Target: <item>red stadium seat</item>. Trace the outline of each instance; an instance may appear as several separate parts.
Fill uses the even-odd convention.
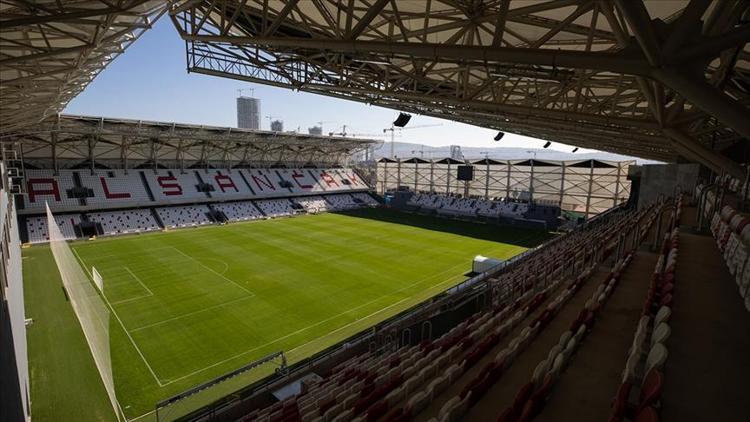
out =
[[[655,409],[651,407],[646,407],[638,413],[635,419],[635,422],[659,422],[660,420],[658,415]]]
[[[660,399],[663,388],[664,378],[662,373],[656,369],[651,369],[644,379],[640,395],[639,412],[645,408],[652,406]]]

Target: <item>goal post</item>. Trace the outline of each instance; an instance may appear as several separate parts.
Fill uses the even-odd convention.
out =
[[[46,204],[47,224],[49,239],[49,245],[74,312],[80,324],[95,363],[118,420],[122,420],[123,416],[116,397],[112,372],[109,329],[110,317],[110,311],[74,255],[52,214],[48,204]],[[103,284],[101,276],[96,272],[98,280],[94,281],[101,292]]]
[[[103,291],[103,280],[100,274],[96,269],[96,268],[92,266],[92,270],[91,272],[93,280],[95,284],[101,293],[104,294]]]

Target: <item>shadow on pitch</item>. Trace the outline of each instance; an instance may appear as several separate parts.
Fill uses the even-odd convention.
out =
[[[440,231],[473,238],[504,243],[529,248],[534,247],[555,236],[544,230],[503,226],[442,218],[433,216],[407,213],[385,208],[366,208],[361,209],[335,212],[342,215],[416,227],[428,230]]]

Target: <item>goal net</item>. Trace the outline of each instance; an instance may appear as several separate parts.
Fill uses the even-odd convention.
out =
[[[75,314],[81,326],[91,352],[116,415],[120,420],[121,414],[115,393],[112,371],[110,349],[109,326],[110,314],[109,310],[77,260],[65,239],[47,204],[46,208],[49,243],[64,286]],[[97,285],[101,290],[102,277],[98,276]]]

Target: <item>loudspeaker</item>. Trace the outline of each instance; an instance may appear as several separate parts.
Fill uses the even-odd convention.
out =
[[[463,181],[469,181],[473,180],[474,166],[468,165],[462,165],[457,167],[457,179]]]
[[[412,116],[410,114],[404,113],[400,113],[396,120],[392,124],[396,127],[404,127],[410,120]]]

